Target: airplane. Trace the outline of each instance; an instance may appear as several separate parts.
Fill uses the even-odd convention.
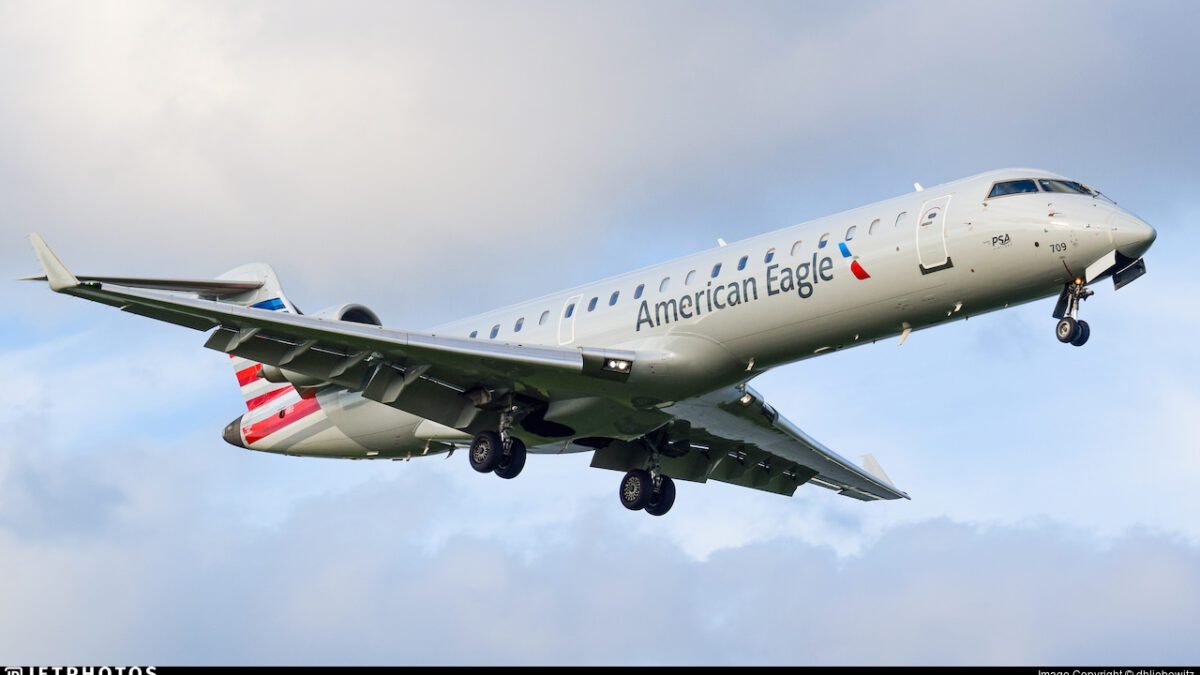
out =
[[[702,483],[713,480],[791,497],[801,485],[815,485],[861,501],[908,499],[870,454],[860,466],[829,449],[790,422],[748,384],[755,376],[778,366],[898,336],[901,345],[914,331],[1053,296],[1056,338],[1077,347],[1089,341],[1090,326],[1078,315],[1095,282],[1110,277],[1118,290],[1146,273],[1143,256],[1157,236],[1153,227],[1095,190],[1067,177],[1036,169],[1008,169],[984,173],[911,193],[652,266],[418,332],[385,328],[374,310],[350,302],[307,316],[286,297],[271,266],[246,264],[210,280],[75,276],[35,233],[30,237],[44,274],[27,280],[46,281],[53,291],[110,305],[131,313],[209,333],[204,346],[229,355],[248,410],[226,426],[223,439],[239,448],[294,456],[401,460],[452,453],[464,446],[472,469],[510,480],[522,472],[528,454],[592,453],[591,466],[623,472],[618,491],[622,506],[661,517],[674,506],[677,479]]]

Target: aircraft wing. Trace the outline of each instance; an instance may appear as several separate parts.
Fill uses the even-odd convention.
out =
[[[204,281],[130,280],[137,288],[116,283],[122,279],[74,276],[36,234],[31,239],[52,290],[113,306],[128,312],[210,333],[205,346],[319,381],[361,390],[363,396],[453,428],[473,432],[496,428],[495,411],[481,415],[489,389],[553,399],[552,390],[608,394],[635,369],[638,353],[622,350],[523,345],[394,330],[381,327],[271,311],[207,299],[236,291]],[[872,457],[862,469],[819,443],[779,415],[758,393],[747,387],[730,387],[658,409],[689,429],[690,452],[660,458],[663,472],[675,478],[703,482],[710,479],[791,496],[801,484],[812,483],[864,501],[909,497],[894,487]],[[618,456],[625,445],[596,451],[592,465],[619,470],[640,465],[640,460]],[[161,289],[188,290],[199,294],[195,298],[166,293]]]
[[[800,485],[811,483],[863,501],[909,499],[908,495],[895,487],[871,455],[864,457],[864,467],[860,467],[821,444],[781,416],[754,389],[731,387],[674,404],[663,411],[690,424],[690,441],[694,449],[683,457],[663,460],[662,470],[672,477],[702,482],[710,479],[791,496]]]
[[[329,320],[147,290],[168,286],[157,282],[135,288],[93,278],[74,276],[36,234],[31,237],[51,290],[117,307],[124,311],[199,330],[212,331],[205,346],[317,380],[362,390],[363,396],[453,428],[474,431],[495,426],[478,412],[490,388],[550,398],[546,391],[558,387],[600,392],[629,377],[636,354],[623,350],[533,346],[394,330],[372,325]],[[186,282],[198,288],[207,282]]]

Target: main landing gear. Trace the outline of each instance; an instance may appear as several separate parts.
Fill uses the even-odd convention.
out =
[[[674,504],[676,492],[674,482],[669,476],[661,474],[654,476],[648,470],[636,469],[628,472],[621,481],[619,495],[622,505],[631,510],[643,510],[650,515],[659,516],[665,515]]]
[[[620,483],[619,496],[622,505],[631,510],[643,510],[650,515],[659,516],[665,515],[673,506],[676,495],[676,490],[673,480],[660,471],[660,457],[664,455],[671,457],[682,456],[686,450],[679,452],[671,442],[664,428],[642,438],[648,457],[647,468],[634,469],[627,472]]]
[[[1056,326],[1056,337],[1060,342],[1078,347],[1084,345],[1090,337],[1090,327],[1086,321],[1078,319],[1079,303],[1095,293],[1085,286],[1082,279],[1078,278],[1073,283],[1066,286],[1060,298],[1054,316],[1060,319]]]
[[[468,456],[472,468],[481,473],[493,473],[503,479],[512,479],[521,473],[526,461],[527,453],[525,444],[519,439],[509,434],[512,424],[512,414],[507,412],[501,416],[501,432],[485,431],[477,434],[471,444]]]
[[[473,469],[481,473],[492,473],[504,479],[511,479],[520,474],[525,464],[527,453],[525,444],[518,438],[510,436],[507,441],[502,440],[500,434],[490,431],[484,431],[475,436],[470,447],[469,461]]]

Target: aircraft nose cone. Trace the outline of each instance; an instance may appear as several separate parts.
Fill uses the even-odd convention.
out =
[[[228,443],[236,447],[245,448],[241,434],[241,428],[242,416],[239,416],[225,427],[223,434],[223,439]]]
[[[1133,259],[1141,258],[1155,241],[1157,234],[1155,229],[1147,223],[1133,216],[1126,216],[1118,220],[1114,234],[1114,242],[1118,251],[1123,255]]]

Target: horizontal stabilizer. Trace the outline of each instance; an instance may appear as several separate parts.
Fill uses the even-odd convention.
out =
[[[203,280],[101,276],[81,276],[75,277],[77,282],[109,284],[132,288],[140,288],[179,292],[195,293],[201,296],[212,298],[220,298],[237,295],[259,289],[264,285],[262,281]],[[22,277],[25,281],[47,281],[47,275]]]

